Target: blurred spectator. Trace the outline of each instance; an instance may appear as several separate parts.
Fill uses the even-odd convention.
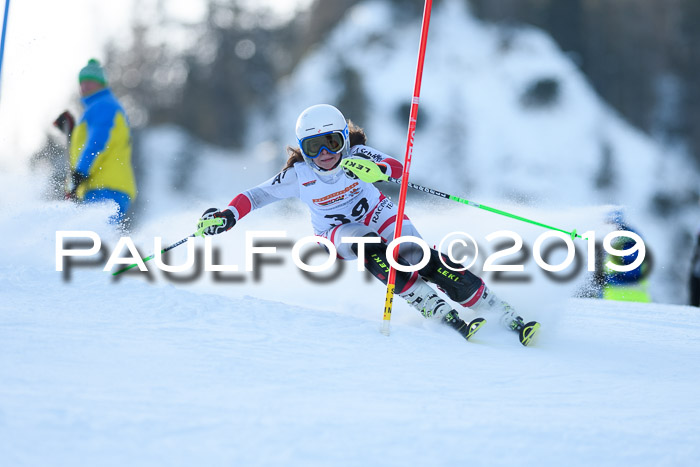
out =
[[[699,229],[696,235],[695,244],[691,266],[690,277],[690,305],[693,306],[700,307],[700,231]]]
[[[624,272],[615,271],[604,265],[609,261],[620,266],[632,264],[638,257],[639,251],[635,250],[634,252],[625,256],[614,256],[606,253],[603,262],[603,272],[601,293],[603,299],[623,301],[648,302],[652,301],[649,291],[649,286],[647,277],[649,262],[645,259],[640,266],[630,271]],[[627,231],[635,233],[641,237],[639,233],[626,223],[622,210],[616,209],[609,213],[606,222],[614,227],[618,231]],[[610,245],[616,250],[627,250],[632,248],[636,245],[636,241],[629,237],[621,236],[614,239]]]
[[[91,59],[79,72],[80,91],[85,111],[77,126],[70,112],[63,112],[53,124],[69,136],[70,155],[71,187],[67,196],[75,201],[89,203],[112,200],[116,203],[118,210],[109,220],[114,223],[123,222],[127,212],[137,193],[131,160],[131,145],[130,128],[125,112],[107,85],[107,80],[103,69],[97,60]]]

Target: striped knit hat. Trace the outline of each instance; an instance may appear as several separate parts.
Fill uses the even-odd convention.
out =
[[[95,59],[90,59],[87,65],[80,70],[79,77],[79,82],[83,82],[85,80],[90,80],[98,82],[106,86],[107,82],[103,68],[100,65],[99,61]]]

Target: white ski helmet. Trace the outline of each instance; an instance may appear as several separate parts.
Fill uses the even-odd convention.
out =
[[[341,170],[340,161],[348,156],[350,150],[349,131],[347,123],[342,113],[332,105],[320,104],[309,107],[300,114],[296,123],[296,135],[303,158],[313,171],[322,176],[332,176],[338,174]],[[329,152],[342,154],[339,161],[333,168],[327,170],[320,167],[314,162],[324,147]]]

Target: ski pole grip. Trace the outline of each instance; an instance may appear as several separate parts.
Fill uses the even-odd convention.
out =
[[[203,231],[212,226],[218,226],[223,225],[225,219],[219,218],[213,218],[211,219],[201,219],[198,223],[198,229],[194,235],[197,236],[203,236]]]
[[[382,172],[378,165],[371,161],[357,158],[352,158],[350,159],[346,159],[342,161],[342,166],[353,173],[361,180],[368,183],[374,183],[380,181],[386,181],[389,177]]]

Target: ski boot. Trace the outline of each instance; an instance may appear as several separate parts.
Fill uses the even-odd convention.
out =
[[[412,292],[401,295],[408,303],[419,311],[425,318],[438,318],[444,323],[459,332],[467,341],[486,321],[482,318],[476,318],[468,323],[461,319],[457,311],[452,309],[444,300],[440,298],[434,290],[423,281],[420,280]]]
[[[480,315],[485,311],[497,312],[501,314],[501,323],[508,329],[517,332],[519,336],[519,340],[522,345],[527,346],[531,343],[540,326],[539,322],[533,321],[525,323],[522,317],[519,316],[511,305],[505,301],[501,300],[483,284],[476,293],[466,301],[461,304],[472,309]]]
[[[467,340],[474,335],[483,324],[485,324],[485,319],[478,317],[467,323],[459,317],[457,311],[452,310],[444,316],[443,321],[445,323],[454,329]]]
[[[503,308],[503,314],[501,320],[506,327],[518,333],[520,343],[525,346],[529,345],[540,327],[539,323],[535,321],[532,321],[525,323],[522,317],[518,316],[513,308],[506,301],[501,301],[501,305]]]

